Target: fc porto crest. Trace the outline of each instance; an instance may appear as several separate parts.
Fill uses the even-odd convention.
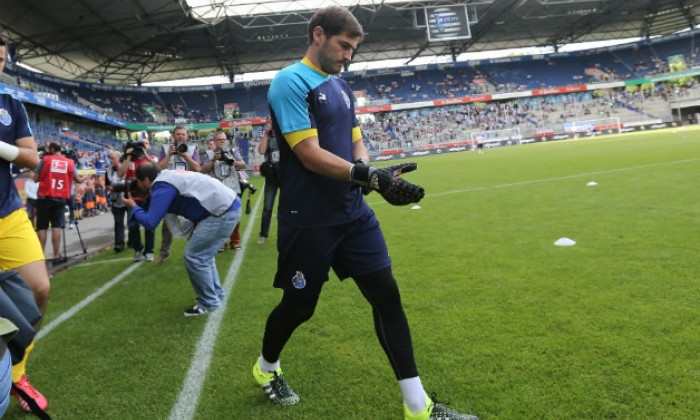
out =
[[[350,109],[350,105],[351,105],[349,96],[347,94],[344,90],[340,92],[341,93],[347,108]]]
[[[0,108],[0,123],[4,125],[5,126],[9,126],[12,122],[12,118],[8,111],[4,108]]]
[[[306,285],[306,280],[302,272],[300,271],[296,271],[296,273],[292,278],[292,285],[297,289],[303,289]]]

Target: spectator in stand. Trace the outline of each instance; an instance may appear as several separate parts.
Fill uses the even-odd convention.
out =
[[[201,171],[199,154],[195,145],[187,145],[188,133],[185,127],[181,126],[176,126],[173,132],[173,143],[164,145],[158,160],[158,169],[181,170],[198,172]],[[156,263],[159,264],[169,258],[172,241],[172,235],[167,225],[164,223],[162,227],[162,239],[161,248]]]
[[[139,223],[132,219],[130,212],[128,215],[128,241],[130,245],[134,250],[134,261],[139,262],[145,257],[146,261],[150,262],[154,261],[154,253],[155,231],[151,229],[144,229],[145,245],[141,243],[140,227]],[[137,168],[143,164],[156,162],[155,156],[149,153],[150,147],[150,143],[148,139],[142,139],[143,145],[142,149],[136,148],[130,148],[126,150],[123,156],[124,159],[119,168],[118,175],[127,182],[135,177],[135,172]],[[143,205],[143,199],[140,197],[134,197],[134,199],[139,205]]]
[[[127,209],[124,203],[122,194],[113,191],[110,193],[111,209],[114,219],[114,236],[115,240],[114,251],[118,253],[123,251],[125,247],[124,223]],[[124,178],[119,176],[120,158],[121,156],[119,152],[111,151],[108,157],[110,164],[107,170],[106,177],[106,181],[112,189],[115,184],[125,181]]]
[[[28,171],[28,177],[25,183],[24,189],[26,200],[26,209],[28,216],[31,221],[33,226],[35,225],[36,215],[36,201],[38,197],[38,191],[39,185],[34,179],[35,171]]]
[[[259,245],[264,243],[268,238],[274,204],[279,186],[279,182],[280,170],[279,166],[280,154],[278,141],[274,134],[270,117],[268,117],[264,127],[264,131],[258,147],[258,152],[264,156],[264,160],[261,166],[261,174],[265,177],[264,196],[264,204],[261,221],[261,228],[258,240]]]
[[[53,142],[49,146],[49,154],[43,156],[33,180],[39,183],[37,206],[37,232],[41,246],[45,250],[47,235],[47,230],[50,224],[52,228],[52,235],[53,257],[55,261],[59,261],[61,231],[65,226],[64,210],[66,203],[70,198],[71,185],[73,181],[83,182],[83,178],[79,176],[74,161],[61,155],[61,146]]]

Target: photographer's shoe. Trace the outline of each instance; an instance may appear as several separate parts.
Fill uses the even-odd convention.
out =
[[[135,251],[134,258],[134,262],[141,262],[143,259],[143,255],[141,251]]]
[[[445,407],[446,403],[438,402],[434,393],[431,397],[426,397],[426,402],[427,406],[423,411],[416,413],[411,413],[407,406],[404,403],[404,419],[407,420],[479,420],[478,418],[472,415],[459,413]]]
[[[295,393],[287,383],[280,368],[273,372],[262,372],[259,366],[259,360],[257,360],[253,368],[253,375],[257,383],[262,386],[263,389],[272,402],[278,405],[286,406],[290,406],[298,404],[300,400],[299,396]]]
[[[20,390],[30,398],[31,398],[36,405],[43,410],[46,410],[48,406],[48,402],[46,398],[32,386],[26,377],[26,375],[22,375],[19,381],[13,384],[10,394],[18,399],[22,409],[27,412],[32,412],[31,408],[29,404],[19,393],[16,389]]]
[[[196,304],[192,307],[184,310],[184,315],[189,317],[193,316],[197,316],[204,315],[210,312],[212,312],[212,310],[206,309],[199,305],[200,304]]]
[[[262,244],[266,242],[267,238],[262,236],[260,236],[257,241],[258,244]]]
[[[242,247],[240,241],[233,241],[232,243],[231,241],[230,247],[233,249],[238,250],[242,249]]]
[[[154,260],[154,254],[152,253],[149,253],[145,254],[145,260],[148,262],[153,262]]]

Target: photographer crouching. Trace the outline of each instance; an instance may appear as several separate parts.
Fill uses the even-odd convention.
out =
[[[136,221],[148,229],[154,229],[162,219],[173,234],[189,238],[184,253],[185,265],[198,302],[193,307],[185,309],[184,316],[194,316],[203,315],[215,310],[222,306],[225,294],[220,282],[215,257],[218,251],[230,236],[241,215],[241,202],[236,193],[216,180],[201,173],[170,170],[160,170],[155,164],[145,163],[135,170],[136,186],[140,195],[144,197],[150,196],[150,203],[147,211],[142,208],[131,198],[130,186],[125,193],[124,202],[131,211],[130,219]]]
[[[256,191],[255,187],[246,180],[242,180],[238,174],[238,170],[242,170],[246,168],[246,163],[243,159],[238,149],[231,149],[227,147],[227,141],[226,134],[222,131],[217,131],[214,137],[215,149],[206,151],[209,161],[202,166],[201,172],[219,180],[228,188],[234,191],[239,197],[248,187],[253,195]],[[234,249],[241,249],[239,229],[240,223],[237,223],[230,238],[230,246]],[[222,250],[226,250],[226,244],[224,244]]]

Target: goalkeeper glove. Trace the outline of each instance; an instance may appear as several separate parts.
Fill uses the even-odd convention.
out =
[[[401,174],[417,169],[417,164],[413,162],[404,163],[381,168],[374,168],[362,160],[358,160],[351,169],[350,176],[351,181],[362,188],[364,194],[368,194],[372,190],[378,191],[386,201],[393,205],[403,205],[419,202],[424,196],[424,189],[418,185],[410,183],[400,178]]]

